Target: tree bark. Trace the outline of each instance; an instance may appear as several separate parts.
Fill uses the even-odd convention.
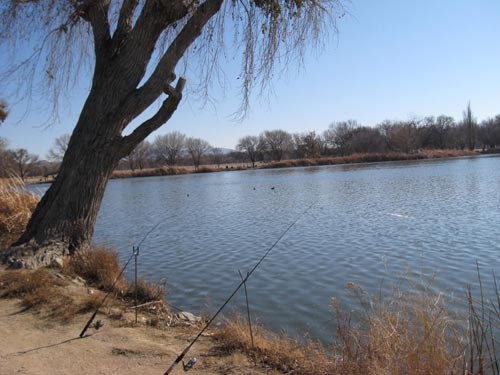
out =
[[[4,260],[12,266],[33,268],[43,265],[48,265],[64,255],[70,255],[77,249],[90,244],[93,235],[94,227],[107,182],[122,155],[119,143],[113,130],[117,127],[102,120],[102,112],[94,101],[106,94],[104,90],[93,88],[85,105],[70,141],[58,174],[56,178],[36,208],[23,234],[4,255]]]

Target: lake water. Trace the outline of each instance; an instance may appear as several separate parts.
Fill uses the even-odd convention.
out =
[[[168,301],[194,313],[215,311],[240,281],[238,270],[245,274],[294,221],[298,220],[259,267],[247,284],[253,317],[268,327],[296,334],[308,333],[327,342],[331,340],[334,327],[331,299],[334,295],[348,308],[354,301],[346,290],[346,283],[353,282],[371,293],[392,293],[395,286],[404,289],[410,280],[430,279],[434,288],[450,295],[462,297],[467,283],[477,285],[476,260],[482,269],[484,288],[488,294],[493,290],[491,270],[500,271],[500,157],[476,157],[446,160],[267,170],[235,171],[206,174],[113,180],[108,185],[95,232],[95,242],[116,246],[123,260],[152,227],[159,223],[140,247],[139,275],[156,280],[166,278],[168,285]],[[244,311],[243,289],[229,308]]]

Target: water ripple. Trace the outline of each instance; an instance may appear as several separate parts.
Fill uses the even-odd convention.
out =
[[[371,293],[392,293],[395,286],[406,285],[402,280],[429,278],[438,290],[461,296],[467,283],[476,284],[476,258],[486,272],[499,271],[500,205],[498,199],[500,187],[500,158],[476,158],[431,162],[385,163],[376,165],[323,167],[233,172],[110,181],[108,185],[96,229],[95,240],[116,246],[124,259],[149,229],[160,222],[141,247],[140,274],[151,279],[167,278],[168,296],[172,303],[193,311],[211,311],[221,303],[239,282],[238,270],[246,273],[292,222],[300,218],[248,282],[252,312],[259,321],[275,329],[303,335],[306,330],[314,337],[329,341],[332,336],[332,314],[329,297],[336,296],[345,305],[352,306],[354,301],[344,286],[349,282],[357,283]],[[244,298],[238,296],[231,308],[243,311]],[[492,289],[491,281],[483,280],[488,293]],[[311,210],[302,214],[313,203]]]

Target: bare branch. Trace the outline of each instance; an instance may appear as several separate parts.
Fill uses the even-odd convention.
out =
[[[137,127],[131,134],[123,138],[120,147],[121,153],[125,156],[129,154],[133,149],[149,135],[168,121],[175,111],[182,98],[182,93],[186,80],[182,76],[178,81],[175,89],[169,88],[169,90],[172,94],[165,100],[156,114]]]
[[[96,1],[89,1],[82,5],[77,7],[76,11],[82,18],[90,23],[92,27],[94,38],[94,48],[97,60],[101,57],[102,52],[106,50],[105,45],[111,40],[110,31],[110,27],[108,17],[108,13],[110,4],[110,0],[100,0]]]
[[[171,24],[181,19],[187,15],[188,10],[181,0],[162,1],[156,0],[147,0],[144,5],[132,29],[126,34],[121,34],[125,39],[120,39],[120,33],[114,41],[111,55],[117,58],[116,63],[116,67],[124,73],[122,82],[127,82],[127,86],[120,89],[124,94],[133,93],[139,83],[144,77],[148,65],[155,51],[155,48],[159,38],[165,31],[169,32]],[[168,2],[168,7],[163,4]],[[129,63],[134,60],[134,64]]]
[[[121,7],[117,24],[117,27],[113,36],[114,41],[119,45],[125,37],[132,30],[133,16],[140,0],[124,0],[122,7]]]
[[[129,117],[134,118],[141,113],[153,103],[163,91],[165,81],[173,72],[178,62],[189,47],[200,35],[204,26],[219,10],[223,0],[208,0],[200,5],[175,38],[160,60],[156,68],[150,77],[142,87],[138,89],[130,96],[126,100],[123,107],[129,109]]]

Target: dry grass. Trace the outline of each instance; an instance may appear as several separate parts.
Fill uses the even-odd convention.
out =
[[[471,299],[471,308],[475,313],[466,318],[457,319],[447,308],[443,296],[427,289],[417,288],[418,292],[411,292],[405,295],[398,292],[392,297],[381,300],[370,297],[361,289],[350,283],[349,287],[360,306],[355,312],[347,312],[333,299],[333,304],[336,321],[336,343],[327,348],[316,342],[309,340],[299,341],[286,336],[270,333],[259,327],[253,327],[255,347],[252,347],[247,321],[239,317],[231,318],[217,337],[225,350],[239,350],[252,356],[257,361],[288,374],[394,375],[471,374],[499,374],[497,354],[498,348],[498,338],[493,335],[498,332],[498,311],[495,319],[484,313],[484,307]]]
[[[137,300],[139,304],[141,304],[156,301],[165,301],[166,287],[166,283],[159,283],[148,281],[143,279],[139,279],[137,286]],[[128,299],[133,300],[135,299],[135,285],[132,283],[130,283],[128,293],[124,296]]]
[[[66,272],[71,275],[75,274],[81,277],[90,285],[101,290],[108,292],[113,292],[127,300],[135,300],[135,287],[134,283],[129,283],[121,274],[123,267],[120,263],[118,253],[114,250],[101,246],[96,248],[82,250],[65,260],[64,265]],[[139,303],[145,303],[153,301],[165,301],[166,286],[165,282],[158,283],[149,281],[139,278],[137,286],[137,297]]]
[[[157,168],[148,168],[140,170],[115,170],[112,175],[112,178],[127,178],[140,177],[163,176],[178,175],[190,173],[190,172],[187,168],[174,166],[164,166]]]
[[[13,297],[23,297],[39,289],[46,289],[51,287],[55,282],[50,272],[46,269],[40,269],[32,272],[6,271],[0,274],[0,298]]]
[[[474,151],[464,150],[423,150],[419,152],[410,154],[406,153],[396,153],[392,152],[384,153],[365,153],[353,154],[345,156],[315,158],[307,159],[299,159],[285,160],[277,162],[276,161],[263,164],[260,168],[276,168],[299,167],[325,165],[352,164],[374,162],[397,161],[418,160],[425,159],[440,158],[478,155],[478,153]]]
[[[360,302],[361,308],[356,325],[352,325],[352,316],[343,312],[339,304],[333,301],[337,323],[338,344],[334,349],[346,374],[360,374],[364,373],[381,374],[403,374],[414,375],[459,373],[463,364],[463,355],[465,347],[464,333],[448,310],[443,297],[427,289],[416,292],[411,291],[405,295],[397,292],[394,297],[382,300],[371,299],[359,288],[351,284],[349,286]]]
[[[14,178],[0,180],[0,249],[8,246],[18,238],[22,234],[31,215],[36,206],[39,201],[40,197],[26,189],[24,184],[20,179]]]
[[[89,312],[94,309],[99,301],[101,296],[97,294],[71,295],[64,289],[68,283],[54,276],[54,271],[44,268],[35,271],[15,270],[3,271],[0,275],[0,298],[19,298],[23,308],[42,312],[49,317],[54,318],[62,322],[70,322],[77,314]]]
[[[84,279],[91,285],[99,289],[106,291],[113,291],[122,294],[127,290],[127,282],[121,274],[122,267],[119,260],[118,253],[114,250],[101,246],[90,249],[84,249],[77,252],[73,256],[66,260],[64,266],[67,272],[76,274]]]
[[[114,294],[108,301],[105,307],[111,306],[115,309],[125,311],[135,301],[135,289],[133,283],[128,283],[121,274],[123,267],[120,263],[116,251],[103,247],[98,247],[91,250],[83,250],[77,253],[73,257],[65,259],[63,270],[41,268],[35,271],[19,270],[10,270],[0,271],[0,298],[20,298],[22,306],[64,323],[71,321],[76,315],[93,311],[99,306],[106,293],[110,292]],[[163,325],[170,313],[165,302],[166,284],[139,280],[137,290],[138,304],[145,304],[154,301],[154,305],[148,306],[146,310],[140,312],[149,316],[151,321],[156,320],[158,325]],[[83,280],[76,277],[80,276]]]
[[[471,156],[478,155],[479,153],[475,151],[466,150],[446,149],[440,150],[442,149],[436,149],[432,150],[424,150],[420,152],[427,158],[445,158],[450,157]]]
[[[280,335],[267,331],[260,326],[253,326],[254,346],[252,347],[250,336],[247,323],[243,318],[236,316],[226,322],[222,330],[218,332],[216,337],[225,349],[230,351],[239,350],[249,355],[262,364],[287,374],[321,375],[332,374],[333,364],[324,347],[320,344],[311,340],[300,342],[285,335]]]

